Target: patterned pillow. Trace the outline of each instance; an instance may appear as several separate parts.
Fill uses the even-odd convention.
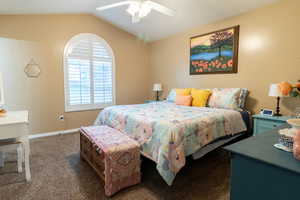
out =
[[[212,94],[209,100],[209,104],[208,102],[209,107],[220,108],[231,109],[236,110],[240,110],[240,106],[239,104],[240,100],[240,96],[242,89],[240,88],[216,88],[212,90]]]
[[[242,88],[241,91],[239,98],[239,108],[243,110],[244,110],[245,106],[246,99],[249,93],[248,89],[246,88]]]

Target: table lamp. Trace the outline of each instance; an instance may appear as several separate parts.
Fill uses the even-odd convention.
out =
[[[162,84],[158,83],[155,83],[153,86],[153,91],[157,92],[156,93],[156,101],[159,101],[159,92],[162,91]]]
[[[279,89],[278,84],[271,84],[270,87],[269,92],[269,96],[274,97],[278,98],[277,99],[277,103],[276,112],[274,115],[275,116],[283,116],[280,113],[280,98],[284,96],[284,94],[283,96]]]

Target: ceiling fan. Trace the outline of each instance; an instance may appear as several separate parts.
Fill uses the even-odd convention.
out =
[[[151,11],[151,10],[155,10],[163,14],[170,16],[174,16],[175,14],[175,12],[173,10],[166,7],[162,5],[152,1],[148,0],[125,0],[127,1],[123,1],[116,3],[112,4],[101,7],[99,7],[96,9],[100,11],[108,9],[125,5],[129,5],[129,6],[126,11],[132,16],[132,23],[136,23],[140,22],[140,20],[148,15]]]

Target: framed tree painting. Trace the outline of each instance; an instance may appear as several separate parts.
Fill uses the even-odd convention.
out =
[[[239,26],[235,26],[229,28],[197,36],[190,38],[190,75],[205,74],[214,74],[237,73],[238,69],[238,53],[239,31]]]

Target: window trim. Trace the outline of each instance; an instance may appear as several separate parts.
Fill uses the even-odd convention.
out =
[[[116,104],[116,73],[115,58],[114,53],[111,47],[104,39],[99,36],[95,34],[89,33],[81,33],[74,36],[69,40],[65,46],[64,51],[63,63],[64,67],[64,90],[65,108],[65,112],[75,112],[80,111],[97,110],[102,109],[106,107],[111,106]],[[67,62],[68,54],[69,47],[76,42],[87,38],[91,38],[89,39],[97,40],[102,44],[103,44],[110,54],[112,59],[112,93],[113,95],[112,100],[113,98],[112,103],[106,104],[90,104],[70,105],[69,102],[69,81],[68,66]],[[93,79],[93,71],[92,69],[91,73],[92,81]]]

